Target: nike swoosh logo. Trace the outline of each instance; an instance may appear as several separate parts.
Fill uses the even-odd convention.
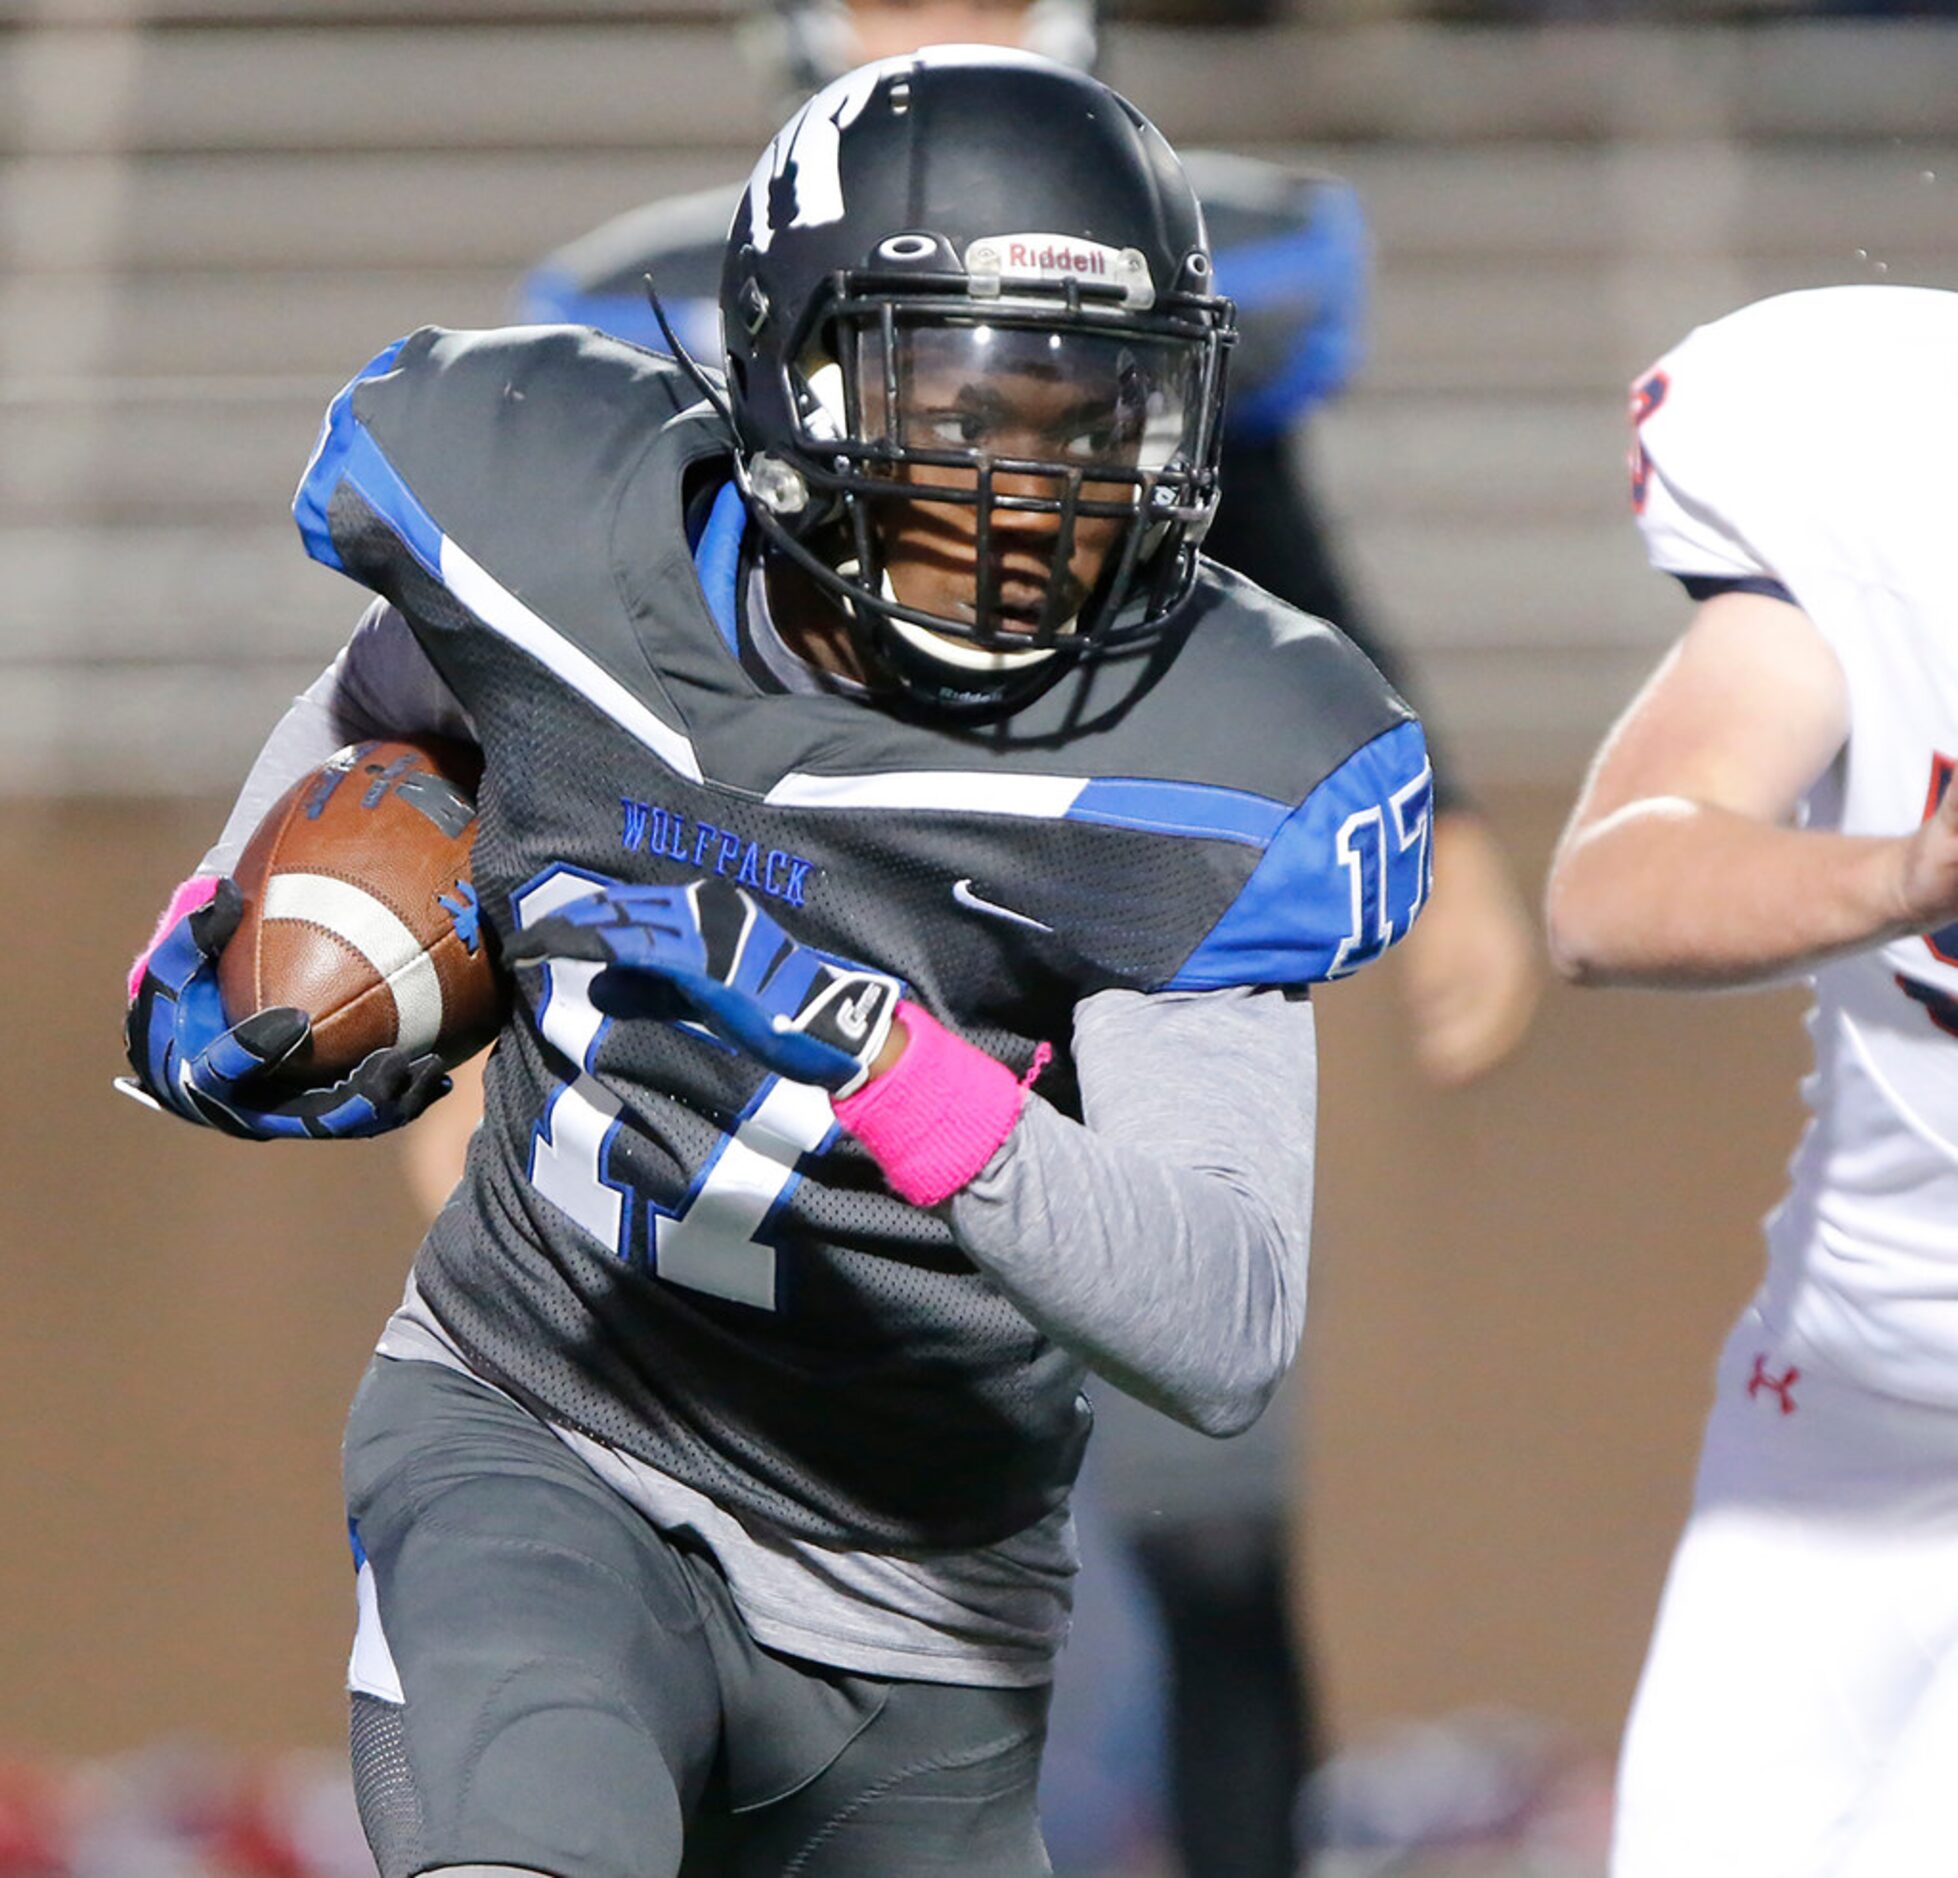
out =
[[[959,905],[977,913],[1024,927],[1038,932],[1051,934],[1055,928],[1025,914],[982,897],[974,891],[970,877],[964,877],[955,882],[952,889],[952,896]]]

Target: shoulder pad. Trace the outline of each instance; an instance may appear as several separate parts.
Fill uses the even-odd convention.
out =
[[[1261,857],[1229,907],[1166,983],[1169,990],[1308,983],[1347,975],[1404,936],[1427,898],[1431,872],[1432,777],[1421,724],[1362,652],[1332,626],[1298,613],[1238,577],[1206,568],[1204,595],[1212,603],[1177,663],[1197,653],[1198,683],[1217,670],[1231,677],[1217,701],[1247,782],[1267,804],[1267,817],[1255,831]]]
[[[1340,978],[1377,957],[1405,934],[1427,901],[1432,875],[1432,779],[1420,722],[1411,720],[1363,745],[1316,787],[1266,841],[1262,859],[1229,908],[1168,982],[1166,989],[1217,989],[1235,986],[1296,985]]]
[[[344,485],[353,485],[431,570],[444,508],[467,513],[493,462],[501,470],[500,487],[515,493],[514,465],[549,479],[557,462],[572,457],[598,461],[595,445],[607,433],[655,428],[695,401],[692,386],[673,362],[575,328],[509,328],[469,333],[429,327],[385,347],[333,398],[294,501],[294,516],[310,555],[328,566],[360,576],[344,558],[330,521],[334,500]]]
[[[466,639],[479,630],[520,649],[593,698],[683,774],[699,774],[691,751],[634,689],[646,663],[630,599],[623,590],[616,518],[642,471],[672,483],[672,529],[633,539],[637,556],[687,562],[676,489],[680,460],[731,447],[720,425],[675,363],[580,328],[544,327],[469,333],[426,328],[380,353],[333,401],[293,506],[309,554],[396,602],[423,636]]]
[[[1191,598],[1192,622],[1167,684],[1180,715],[1201,720],[1213,763],[1227,765],[1237,781],[1294,805],[1345,753],[1414,714],[1363,650],[1334,625],[1301,610],[1234,571],[1205,560]]]

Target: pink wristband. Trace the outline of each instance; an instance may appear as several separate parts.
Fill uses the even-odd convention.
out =
[[[151,957],[158,946],[181,919],[208,904],[215,897],[219,878],[212,876],[193,876],[175,889],[148,942],[131,965],[128,978],[128,999],[134,1001]]]
[[[905,999],[895,1016],[907,1034],[907,1045],[896,1066],[855,1093],[832,1101],[837,1118],[878,1163],[892,1189],[915,1206],[930,1207],[947,1199],[976,1177],[1014,1127],[1026,1098],[1026,1088],[1005,1065],[946,1030],[921,1007]]]

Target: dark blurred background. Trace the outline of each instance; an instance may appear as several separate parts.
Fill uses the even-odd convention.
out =
[[[196,863],[263,731],[345,636],[359,596],[301,554],[285,510],[326,398],[372,351],[418,323],[493,324],[526,265],[612,212],[743,173],[776,120],[739,51],[735,0],[5,0],[0,9],[0,859],[14,908],[0,993],[0,1763],[0,1872],[48,1768],[101,1767],[155,1742],[332,1757],[353,1603],[336,1477],[340,1417],[417,1237],[394,1144],[295,1151],[201,1138],[112,1097],[124,969],[170,887]],[[1314,427],[1319,476],[1380,619],[1419,658],[1429,697],[1534,890],[1586,752],[1683,618],[1686,603],[1646,570],[1622,495],[1623,384],[1688,327],[1771,290],[1851,280],[1958,286],[1958,28],[1923,8],[1139,0],[1116,14],[1106,72],[1176,139],[1324,165],[1358,185],[1379,245],[1371,353],[1358,390]],[[1687,1489],[1716,1343],[1757,1270],[1756,1219],[1776,1195],[1805,1061],[1796,994],[1702,1001],[1554,993],[1523,1056],[1465,1095],[1429,1093],[1400,1049],[1390,971],[1328,992],[1302,1549],[1337,1737],[1362,1746],[1408,1724],[1501,1710],[1592,1763],[1611,1753]]]

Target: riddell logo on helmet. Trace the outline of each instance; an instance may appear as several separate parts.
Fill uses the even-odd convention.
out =
[[[1006,244],[1005,260],[1008,271],[1107,278],[1113,272],[1109,251],[1097,248],[1065,247],[1050,244],[1036,247],[1031,241],[1013,240]]]
[[[1145,256],[1136,249],[1116,249],[1102,244],[1053,233],[1031,232],[988,237],[971,243],[964,257],[976,291],[985,292],[989,284],[1007,281],[1077,281],[1121,287],[1128,303],[1148,306],[1155,294]]]

